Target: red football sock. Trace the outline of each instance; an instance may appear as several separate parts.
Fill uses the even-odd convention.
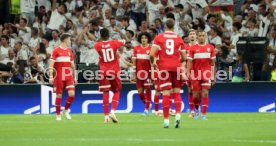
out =
[[[171,108],[172,102],[172,100],[174,96],[173,97],[173,93],[170,94],[169,104]]]
[[[116,111],[119,101],[120,96],[120,92],[116,91],[118,92],[114,92],[114,95],[112,101],[112,110]]]
[[[74,97],[73,96],[69,96],[66,101],[65,110],[68,110],[73,102],[74,101]]]
[[[146,93],[145,102],[146,103],[145,108],[147,110],[149,110],[151,101],[151,90],[150,89],[146,89]]]
[[[202,102],[202,115],[206,115],[208,107],[209,101],[208,97],[203,97]]]
[[[159,96],[155,95],[154,100],[154,105],[155,111],[159,111]]]
[[[194,102],[193,93],[189,93],[188,95],[188,99],[190,108],[190,111],[194,111],[195,106]]]
[[[145,104],[145,97],[144,93],[140,93],[138,94],[143,103]]]
[[[104,92],[103,95],[103,105],[104,115],[108,115],[109,101],[109,92]]]
[[[182,99],[180,93],[174,93],[174,102],[175,106],[176,114],[180,114],[181,112]]]
[[[62,98],[56,98],[55,102],[56,110],[56,115],[60,115],[61,109],[61,104]]]
[[[166,95],[163,95],[163,103],[162,101],[163,113],[164,119],[168,119],[169,117],[170,102],[170,96]]]
[[[200,98],[194,98],[195,109],[198,110],[199,110],[200,102]]]

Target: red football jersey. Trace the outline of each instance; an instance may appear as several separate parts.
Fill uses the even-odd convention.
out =
[[[192,46],[196,45],[197,45],[197,43],[193,45],[192,45],[189,43],[190,44],[186,44],[185,47],[186,52],[187,56],[187,59],[190,55],[190,51],[192,47]],[[188,62],[188,60],[186,63],[186,67]],[[192,65],[191,68],[192,70]]]
[[[190,50],[190,54],[188,58],[188,59],[193,60],[192,63],[193,69],[197,74],[197,71],[211,71],[212,61],[212,60],[216,59],[216,55],[215,50],[213,46],[209,44],[201,45],[197,44],[197,45],[192,46]]]
[[[133,57],[131,58],[135,59],[136,63],[136,72],[141,71],[139,70],[144,70],[149,72],[151,69],[150,59],[149,55],[151,48],[151,46],[150,45],[144,48],[140,45],[138,46],[136,46],[133,51]]]
[[[111,41],[96,42],[94,46],[94,47],[98,53],[100,57],[99,60],[100,70],[106,73],[108,71],[113,71],[118,72],[120,71],[119,60],[118,49],[124,45],[125,44],[125,40],[109,40]]]
[[[177,71],[177,68],[181,66],[181,60],[180,62],[181,57],[180,53],[181,51],[185,51],[184,44],[184,43],[181,37],[172,32],[167,31],[167,32],[164,33],[159,35],[156,37],[155,38],[152,45],[158,47],[158,58],[159,56],[158,66],[159,70],[176,71]]]
[[[64,49],[59,47],[57,48],[55,48],[50,59],[55,61],[54,65],[55,73],[55,80],[66,80],[70,78],[73,78],[73,71],[71,69],[71,64],[74,60],[74,55],[71,49],[69,48]]]

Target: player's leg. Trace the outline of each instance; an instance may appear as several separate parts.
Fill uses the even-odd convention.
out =
[[[210,81],[203,81],[205,82],[201,84],[202,86],[202,118],[203,120],[207,120],[207,119],[206,115],[209,103],[209,92],[211,85]]]
[[[146,101],[145,106],[145,111],[148,115],[150,113],[151,99],[151,85],[152,85],[150,80],[148,79],[149,80],[145,80],[144,83],[144,88],[146,93],[145,100]]]
[[[164,124],[164,128],[168,128],[169,126],[169,111],[171,106],[170,102],[171,98],[172,82],[172,79],[170,74],[168,73],[170,72],[165,72],[165,73],[163,76],[162,73],[159,77],[160,85],[160,87],[163,93],[163,99],[162,106],[163,110]]]
[[[178,80],[178,76],[177,72],[171,72],[172,80],[173,93],[174,99],[175,108],[176,112],[175,121],[175,128],[179,128],[180,125],[181,113],[182,99],[180,94],[180,90],[183,85],[183,84],[182,80]]]
[[[199,115],[199,110],[200,96],[201,86],[200,82],[201,84],[200,80],[194,80],[190,83],[192,83],[192,87],[193,95],[196,107],[195,105],[195,112],[194,119],[198,119]]]
[[[108,117],[109,109],[109,91],[111,90],[111,86],[109,82],[106,78],[105,76],[103,79],[99,80],[99,91],[102,92],[103,92],[103,104],[104,118],[104,122],[107,123],[109,122],[109,115]]]
[[[75,88],[74,81],[75,80],[71,79],[67,81],[66,82],[66,88],[68,92],[68,96],[66,100],[65,108],[64,112],[63,112],[67,119],[70,120],[72,119],[69,113],[69,109],[71,106],[74,100],[75,96]]]
[[[194,118],[194,112],[195,104],[192,90],[191,85],[191,81],[187,81],[188,93],[188,99],[190,111],[189,118]]]
[[[56,109],[56,120],[60,121],[61,120],[61,116],[60,113],[61,115],[61,110],[62,96],[64,85],[65,84],[61,81],[54,81],[54,93],[56,93],[55,107]]]
[[[112,120],[114,123],[118,123],[118,119],[116,117],[115,113],[117,109],[119,103],[120,95],[121,86],[121,82],[120,78],[116,77],[115,78],[114,80],[110,80],[111,88],[114,92],[114,96],[112,98],[112,105],[111,110],[109,115]]]
[[[159,109],[159,99],[161,94],[160,90],[155,90],[154,103],[155,114],[156,116],[160,116]]]
[[[143,89],[144,86],[142,81],[138,79],[136,81],[136,85],[138,92],[138,94],[141,100],[145,105],[146,101],[146,100],[144,92],[144,87]]]

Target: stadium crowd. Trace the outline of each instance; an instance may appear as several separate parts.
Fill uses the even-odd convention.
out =
[[[112,39],[123,39],[127,40],[123,50],[119,52],[121,69],[130,72],[133,70],[131,61],[132,51],[134,46],[138,45],[137,38],[137,34],[146,31],[150,33],[153,38],[157,35],[164,32],[164,23],[168,17],[175,20],[175,32],[182,37],[185,43],[189,43],[188,34],[189,29],[204,30],[208,35],[207,42],[215,46],[217,54],[217,69],[229,71],[229,65],[236,69],[242,61],[237,58],[237,49],[236,44],[240,36],[249,37],[267,37],[269,44],[267,48],[267,59],[262,65],[262,80],[275,80],[276,68],[276,30],[276,0],[245,0],[240,4],[232,2],[232,8],[224,5],[216,12],[211,9],[214,5],[218,4],[220,0],[16,0],[6,4],[10,11],[6,13],[5,20],[1,18],[0,31],[1,40],[0,45],[0,84],[25,83],[47,83],[47,79],[43,73],[48,67],[49,63],[49,59],[54,48],[59,46],[60,42],[59,36],[63,33],[68,33],[72,35],[72,49],[75,55],[75,61],[79,70],[96,69],[99,61],[98,55],[94,48],[94,42],[98,40],[100,36],[99,31],[103,28],[108,28]],[[93,82],[79,78],[79,82]],[[234,4],[236,9],[233,12]],[[250,65],[248,67],[250,71]]]

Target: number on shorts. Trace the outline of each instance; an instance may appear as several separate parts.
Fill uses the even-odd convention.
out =
[[[171,39],[167,39],[166,42],[166,46],[167,50],[166,48],[166,54],[169,55],[173,55],[174,53],[174,40]]]
[[[109,62],[114,61],[115,57],[114,59],[115,54],[114,56],[114,51],[110,48],[106,48],[108,49],[102,49],[103,54],[104,62]]]

